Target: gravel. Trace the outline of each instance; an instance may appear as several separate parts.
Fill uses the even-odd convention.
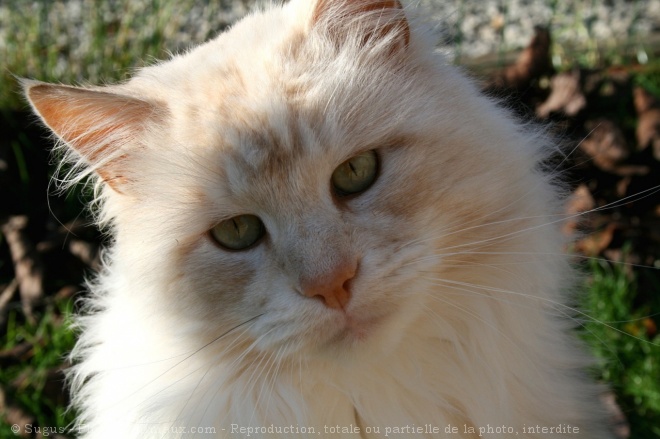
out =
[[[555,41],[559,44],[570,42],[581,46],[597,40],[599,44],[607,42],[636,41],[643,43],[649,34],[660,32],[660,1],[656,0],[402,0],[405,5],[415,11],[425,11],[421,15],[432,22],[441,42],[449,52],[470,58],[492,53],[514,50],[524,46],[532,35],[534,26],[539,25],[550,26]],[[50,39],[56,44],[84,51],[89,44],[85,40],[87,20],[91,12],[108,24],[121,22],[126,13],[150,15],[169,9],[170,16],[164,37],[170,52],[180,51],[210,38],[245,14],[262,0],[73,0],[51,1],[3,0],[0,4],[0,49],[14,38],[20,43],[21,36],[11,29],[11,3],[26,14],[48,14],[48,23],[58,23],[48,30]],[[141,32],[150,32],[147,25]]]
[[[411,6],[418,4],[429,11],[431,20],[438,23],[436,27],[444,34],[445,43],[454,51],[470,57],[475,57],[503,50],[519,49],[527,43],[537,25],[550,27],[555,42],[562,44],[570,43],[582,47],[594,41],[604,44],[626,41],[643,41],[650,34],[660,32],[660,1],[656,0],[455,0],[418,0],[412,2]]]

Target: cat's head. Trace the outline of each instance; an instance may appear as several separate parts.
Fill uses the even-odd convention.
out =
[[[101,220],[112,225],[116,238],[110,269],[126,300],[160,311],[209,340],[242,323],[237,332],[259,349],[316,352],[361,345],[393,346],[404,327],[424,311],[435,277],[445,270],[459,270],[448,258],[473,241],[488,249],[488,234],[478,224],[510,218],[514,205],[525,197],[535,153],[522,148],[521,133],[432,49],[428,36],[406,17],[407,13],[397,0],[295,0],[285,5],[253,14],[216,39],[182,55],[143,70],[125,84],[104,87],[78,88],[25,81],[25,91],[34,109],[60,139],[82,171],[97,175],[103,207]],[[495,236],[504,232],[494,225],[487,232]]]

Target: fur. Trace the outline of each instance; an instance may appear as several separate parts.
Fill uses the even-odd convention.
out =
[[[523,437],[611,438],[599,397],[602,390],[583,371],[591,362],[571,332],[574,324],[569,294],[575,277],[562,251],[565,242],[559,230],[561,192],[553,174],[539,164],[556,149],[539,129],[522,125],[476,89],[464,75],[433,50],[432,39],[424,26],[396,1],[356,0],[294,0],[252,14],[216,39],[160,64],[145,68],[127,83],[103,87],[74,88],[26,81],[25,90],[35,110],[58,137],[79,171],[70,182],[92,173],[98,180],[99,222],[115,236],[102,271],[91,285],[85,314],[78,319],[81,332],[69,377],[83,438],[245,437],[299,437],[311,432],[322,437],[480,437],[511,437],[510,428]],[[374,148],[381,166],[375,184],[359,196],[337,199],[330,189],[330,174],[343,161]],[[338,262],[357,261],[357,273],[350,281],[350,300],[343,310],[331,309],[297,291],[301,278],[323,278]],[[213,243],[207,232],[218,222],[246,212],[260,217],[267,231],[264,241],[245,251],[225,251]],[[563,425],[562,433],[530,429]]]

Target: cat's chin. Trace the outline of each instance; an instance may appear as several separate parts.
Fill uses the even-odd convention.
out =
[[[380,340],[387,337],[386,330],[389,326],[388,322],[392,319],[392,315],[388,314],[381,314],[375,315],[357,312],[343,312],[334,318],[329,323],[331,327],[330,335],[325,342],[319,345],[319,350],[327,354],[344,356],[356,353],[362,353],[370,347],[377,349]]]
[[[396,305],[380,302],[371,302],[367,300],[356,301],[342,310],[326,309],[315,323],[306,328],[305,334],[317,334],[309,339],[304,350],[313,357],[318,356],[339,359],[367,357],[372,360],[388,355],[399,345],[406,330],[419,316],[420,304],[424,300],[418,300],[404,301]]]

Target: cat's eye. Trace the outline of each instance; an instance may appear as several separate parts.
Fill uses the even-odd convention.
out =
[[[256,243],[265,234],[265,229],[260,219],[256,216],[247,214],[234,217],[221,222],[212,228],[210,233],[217,243],[226,248],[232,250],[244,250]]]
[[[331,179],[333,187],[338,195],[342,196],[356,194],[363,192],[373,184],[376,179],[378,171],[378,158],[375,150],[370,150],[355,156],[338,166],[333,173]]]

